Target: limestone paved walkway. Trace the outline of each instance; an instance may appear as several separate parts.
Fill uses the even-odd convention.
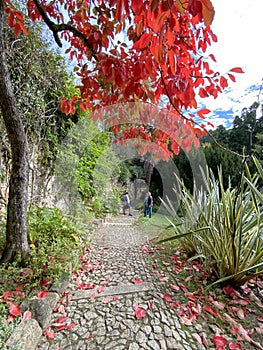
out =
[[[148,237],[146,233],[139,230],[134,223],[134,217],[124,216],[119,216],[106,223],[101,224],[93,238],[91,248],[83,258],[83,270],[79,271],[78,275],[73,277],[68,290],[68,303],[63,302],[53,315],[52,324],[57,323],[60,317],[67,317],[67,324],[71,325],[69,330],[63,329],[56,333],[54,340],[48,340],[44,335],[36,349],[41,350],[135,350],[139,349],[152,350],[205,349],[198,344],[191,335],[191,329],[181,326],[175,309],[168,308],[167,304],[158,294],[160,290],[160,284],[152,270],[148,255],[146,254]]]

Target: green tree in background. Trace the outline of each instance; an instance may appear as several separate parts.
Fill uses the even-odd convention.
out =
[[[248,108],[242,109],[240,116],[236,116],[233,121],[233,125],[229,132],[230,137],[229,138],[229,145],[230,149],[239,153],[250,154],[252,147],[256,142],[256,134],[260,129],[259,120],[255,117],[257,117],[257,110],[259,107],[259,103],[255,102]]]
[[[222,178],[224,186],[227,187],[230,180],[233,187],[239,184],[242,165],[243,156],[248,156],[255,154],[262,162],[263,158],[263,117],[262,115],[258,117],[258,109],[262,107],[255,101],[249,108],[245,108],[241,111],[241,115],[235,117],[231,128],[227,129],[222,125],[219,126],[202,139],[202,145],[208,166],[213,172],[216,177],[217,177],[219,165],[223,168]],[[174,158],[175,163],[184,182],[187,188],[191,190],[193,189],[193,180],[191,168],[186,154],[182,151],[180,151],[179,155]],[[254,163],[249,161],[249,156],[248,158],[248,163],[253,174]]]

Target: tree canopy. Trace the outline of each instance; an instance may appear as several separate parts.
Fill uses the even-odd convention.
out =
[[[147,134],[154,142],[162,145],[163,157],[172,155],[171,151],[178,155],[179,146],[189,150],[193,144],[198,145],[198,139],[204,134],[203,123],[199,128],[195,123],[196,117],[204,119],[210,111],[206,109],[198,109],[197,99],[212,96],[216,98],[228,85],[229,80],[235,81],[234,73],[242,72],[241,68],[233,68],[223,76],[211,69],[210,63],[217,60],[213,54],[207,55],[206,50],[217,38],[210,26],[214,16],[214,9],[210,0],[193,0],[187,1],[175,0],[109,0],[102,2],[97,0],[91,1],[50,1],[28,0],[27,5],[27,13],[33,22],[44,21],[51,31],[60,47],[64,41],[68,43],[65,51],[76,64],[75,70],[79,81],[79,93],[71,99],[63,98],[61,106],[64,113],[75,113],[76,103],[84,110],[98,110],[93,115],[95,119],[104,117],[100,107],[131,102],[145,102],[159,107],[163,98],[165,102],[165,109],[151,120],[143,115],[149,113],[140,111],[139,122],[137,117],[127,121],[120,111],[109,120],[117,133],[121,124],[125,124],[125,138],[137,138]],[[7,1],[8,22],[18,35],[21,31],[27,33],[22,13],[15,8],[11,1]],[[197,114],[185,111],[193,109],[198,110]],[[150,131],[148,126],[149,123],[155,126]]]

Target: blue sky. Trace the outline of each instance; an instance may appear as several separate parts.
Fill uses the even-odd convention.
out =
[[[256,101],[263,102],[263,93],[259,94],[261,84],[263,83],[263,66],[262,41],[263,27],[262,23],[263,5],[263,0],[255,0],[251,1],[243,0],[212,0],[215,10],[215,17],[211,28],[218,38],[218,43],[213,44],[210,51],[215,54],[217,61],[217,69],[223,73],[234,67],[242,67],[245,73],[236,75],[236,83],[231,82],[228,89],[215,100],[213,97],[201,101],[212,111],[210,119],[216,126],[221,124],[227,127],[231,126],[232,118],[239,114],[244,107],[250,107]]]

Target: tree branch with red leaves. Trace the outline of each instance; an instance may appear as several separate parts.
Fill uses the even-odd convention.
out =
[[[62,99],[62,111],[66,113],[74,113],[76,103],[84,110],[93,110],[117,103],[144,102],[151,103],[159,108],[161,99],[166,95],[168,99],[167,109],[175,111],[168,120],[172,129],[178,118],[184,119],[196,134],[201,135],[200,131],[196,130],[192,117],[188,119],[181,110],[198,110],[197,101],[198,94],[201,98],[212,96],[217,97],[228,85],[228,79],[235,81],[234,73],[242,72],[241,68],[234,68],[225,75],[215,80],[215,73],[211,68],[204,54],[213,41],[217,41],[216,35],[212,31],[210,27],[214,14],[214,10],[210,0],[153,0],[149,1],[127,0],[107,0],[103,2],[94,0],[91,7],[90,3],[70,0],[63,2],[63,14],[61,10],[61,1],[55,1],[48,3],[43,0],[28,0],[29,15],[33,20],[43,20],[51,31],[58,45],[63,45],[58,33],[62,33],[64,40],[70,42],[66,52],[70,54],[70,58],[78,61],[79,65],[77,74],[80,82],[79,88],[80,94],[71,100]],[[69,19],[69,23],[64,23],[63,17],[64,11]],[[196,116],[205,118],[204,114],[199,110]],[[121,40],[119,35],[120,32],[126,32]],[[211,61],[215,61],[214,55],[210,54]],[[17,12],[10,10],[10,16]]]
[[[48,27],[52,32],[55,40],[59,47],[63,47],[61,40],[58,35],[59,32],[66,31],[70,31],[74,36],[80,38],[86,46],[91,52],[96,61],[98,61],[98,59],[95,51],[90,43],[87,39],[85,35],[71,25],[63,23],[64,24],[56,24],[52,21],[51,21],[46,12],[38,0],[33,0],[38,10],[44,21]]]

